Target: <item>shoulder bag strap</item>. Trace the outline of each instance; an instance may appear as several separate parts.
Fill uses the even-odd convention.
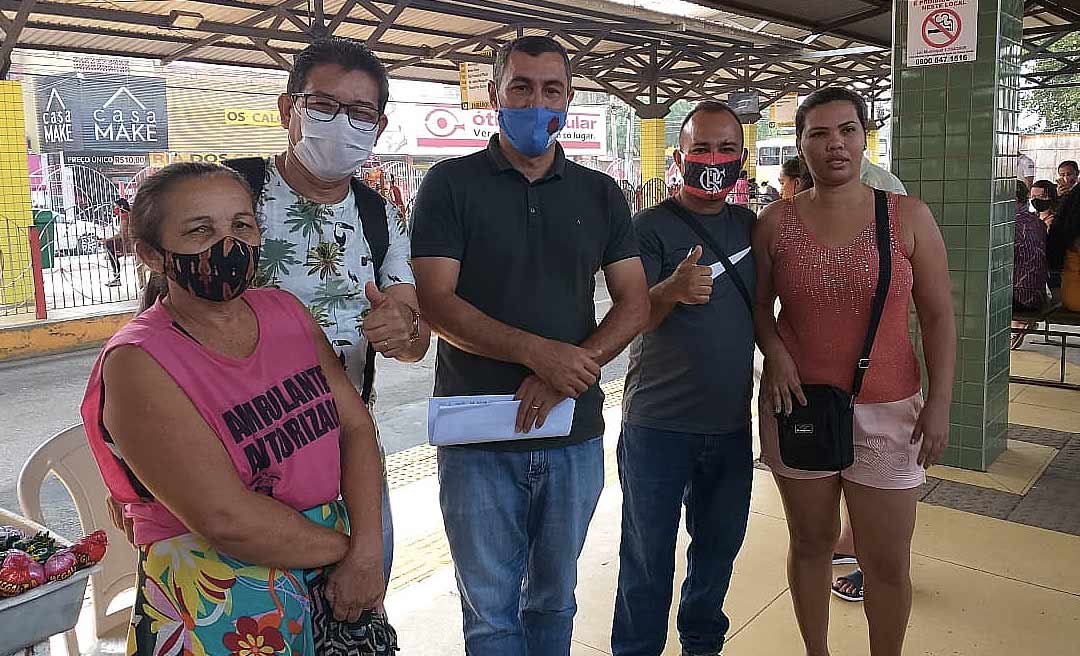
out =
[[[702,240],[720,259],[743,299],[749,311],[753,313],[753,303],[747,287],[726,253],[698,220],[684,208],[674,198],[667,198],[661,205],[680,219],[698,235]],[[725,212],[726,218],[730,218],[730,207],[725,203]]]
[[[891,281],[892,265],[890,223],[888,208],[888,198],[885,192],[875,189],[875,240],[879,258],[879,276],[871,311],[868,329],[856,368],[852,388],[852,405],[860,392],[866,372],[871,364],[870,357],[883,311]]]

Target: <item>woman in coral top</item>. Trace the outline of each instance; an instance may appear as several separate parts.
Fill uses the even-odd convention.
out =
[[[867,110],[863,99],[849,90],[833,87],[814,92],[799,108],[796,119],[797,146],[815,182],[813,187],[762,211],[752,241],[759,273],[754,325],[766,362],[759,396],[763,461],[771,467],[785,505],[790,537],[788,575],[798,621],[808,656],[826,656],[832,555],[840,527],[839,500],[843,490],[854,531],[858,561],[865,573],[865,602],[872,656],[900,656],[911,603],[909,557],[918,488],[925,479],[925,469],[940,456],[948,437],[956,337],[945,249],[939,230],[926,205],[913,197],[888,194],[892,263],[891,280],[868,371],[855,408],[855,463],[838,472],[802,471],[785,466],[779,451],[775,413],[790,412],[793,404],[805,402],[801,384],[827,384],[849,391],[867,327],[878,274],[874,191],[860,182],[860,165],[866,145]],[[922,329],[929,381],[925,404],[920,389],[921,373],[908,332],[908,309],[913,299]],[[772,312],[778,295],[783,309],[777,319]]]
[[[385,588],[381,523],[381,464],[371,417],[319,327],[295,298],[279,290],[248,289],[257,268],[260,238],[248,185],[232,170],[208,164],[172,164],[142,183],[129,218],[139,258],[155,273],[145,310],[105,344],[92,373],[81,411],[89,442],[112,498],[124,504],[139,551],[137,595],[128,636],[128,654],[316,653],[316,608],[354,622],[365,610],[380,607]],[[314,600],[313,585],[323,592]]]

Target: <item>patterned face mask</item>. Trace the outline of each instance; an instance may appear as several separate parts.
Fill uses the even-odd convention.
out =
[[[697,197],[712,201],[725,199],[739,179],[743,159],[737,155],[728,156],[717,153],[708,154],[686,154],[683,158],[683,171],[684,185],[687,192]]]
[[[187,291],[202,299],[215,302],[225,302],[237,298],[250,286],[256,275],[261,248],[227,236],[201,252],[193,254],[172,253],[163,249],[165,275]]]

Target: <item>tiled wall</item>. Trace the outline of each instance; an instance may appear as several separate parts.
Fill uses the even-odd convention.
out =
[[[899,39],[894,48],[893,127],[893,168],[912,194],[925,200],[939,223],[946,244],[959,339],[950,442],[943,459],[946,464],[984,471],[1005,449],[1008,406],[1009,341],[1015,199],[1015,159],[1018,151],[1019,77],[1022,0],[979,0],[978,59],[974,62],[906,69],[904,43]],[[894,7],[895,34],[906,35],[908,0],[896,0]]]
[[[27,153],[22,92],[20,82],[0,80],[0,305],[19,304],[31,299],[33,294],[33,278],[29,271],[29,252],[27,227],[32,224]]]

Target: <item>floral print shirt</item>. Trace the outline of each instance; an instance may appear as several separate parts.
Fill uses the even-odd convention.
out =
[[[385,205],[389,228],[389,248],[377,277],[352,191],[341,201],[333,204],[315,203],[299,195],[287,185],[277,168],[273,157],[267,162],[267,179],[257,206],[257,217],[263,232],[263,246],[260,262],[259,284],[283,289],[297,296],[309,309],[326,334],[354,385],[362,390],[368,343],[361,329],[370,306],[364,291],[367,282],[374,280],[381,290],[397,284],[415,285],[410,259],[410,239],[406,222],[393,203]]]

